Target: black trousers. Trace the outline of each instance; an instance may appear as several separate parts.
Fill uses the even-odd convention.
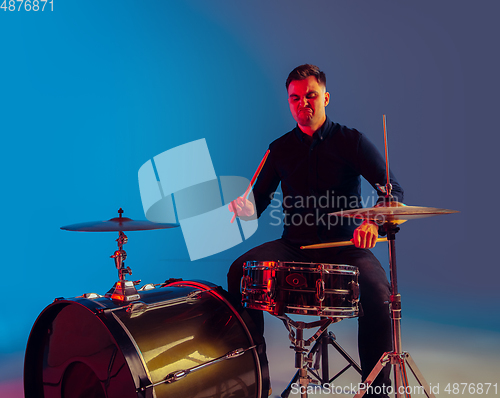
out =
[[[358,348],[362,371],[362,381],[366,378],[384,352],[392,351],[391,330],[391,322],[388,303],[390,298],[390,286],[385,271],[371,251],[350,246],[345,247],[309,250],[301,250],[299,246],[292,244],[283,238],[257,246],[238,258],[231,266],[227,275],[228,285],[228,292],[237,299],[241,301],[240,282],[243,272],[243,264],[247,261],[289,261],[353,265],[359,268],[360,301],[362,309],[362,314],[359,318],[358,339]],[[385,366],[373,384],[373,386],[390,386],[390,366]],[[263,312],[254,310],[247,310],[263,335],[264,328]],[[377,396],[365,394],[366,397]]]

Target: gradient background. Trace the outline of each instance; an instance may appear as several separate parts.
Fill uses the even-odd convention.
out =
[[[0,396],[22,397],[23,350],[31,327],[39,313],[56,297],[72,297],[88,292],[106,293],[117,277],[111,254],[115,251],[117,234],[60,231],[59,226],[114,217],[121,206],[132,219],[144,219],[137,178],[140,165],[167,149],[205,137],[217,175],[251,176],[271,141],[293,128],[284,86],[287,74],[300,63],[316,63],[326,72],[331,100],[326,112],[333,120],[362,131],[383,151],[382,113],[387,115],[391,166],[405,190],[406,204],[456,209],[462,213],[405,223],[397,239],[399,284],[403,297],[403,347],[410,352],[429,382],[444,387],[448,382],[499,383],[500,347],[498,232],[498,131],[500,58],[498,50],[500,4],[496,0],[468,1],[451,0],[408,2],[387,1],[293,0],[254,1],[54,0],[54,11],[14,11],[0,11],[1,62],[0,87],[2,198],[2,314],[0,318]],[[134,271],[133,279],[158,283],[170,277],[208,280],[226,287],[225,274],[232,260],[256,244],[279,237],[282,228],[270,226],[269,214],[261,219],[258,232],[243,244],[209,258],[190,262],[180,229],[128,233],[127,263]],[[265,316],[274,393],[279,393],[294,373],[293,362],[285,330],[274,318]],[[333,328],[342,344],[355,356],[356,319],[343,321]],[[384,265],[388,262],[385,245],[374,250]]]

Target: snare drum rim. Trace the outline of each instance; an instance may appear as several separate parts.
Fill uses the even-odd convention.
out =
[[[244,263],[243,269],[265,269],[288,270],[310,272],[321,272],[329,274],[342,274],[346,275],[353,274],[359,274],[358,267],[352,265],[342,264],[317,263],[299,262],[269,261],[248,261]],[[322,265],[322,269],[318,268]]]

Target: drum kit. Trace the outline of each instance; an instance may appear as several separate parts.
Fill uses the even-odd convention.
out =
[[[262,398],[263,372],[264,362],[253,339],[253,323],[245,312],[240,311],[223,289],[208,282],[171,279],[159,284],[146,284],[137,289],[138,281],[125,280],[133,271],[124,265],[127,255],[123,247],[129,240],[123,231],[133,231],[174,228],[178,224],[162,224],[123,217],[121,208],[118,216],[106,221],[90,222],[70,225],[61,228],[68,231],[118,232],[118,249],[112,254],[118,273],[118,280],[105,295],[90,293],[70,299],[58,298],[42,312],[34,323],[26,349],[24,379],[26,397],[164,397],[171,396],[201,398],[208,397],[249,397]],[[288,397],[292,383],[300,381],[302,398],[307,397],[307,386],[312,380],[309,373],[322,383],[331,382],[351,367],[361,373],[360,367],[337,343],[333,334],[326,329],[334,322],[358,316],[359,289],[357,268],[349,265],[315,264],[272,261],[253,261],[245,264],[241,286],[243,307],[269,312],[284,322],[294,349],[297,372],[281,397]],[[395,251],[395,237],[401,223],[411,219],[455,212],[450,210],[411,206],[389,206],[344,211],[334,214],[377,221],[388,233],[392,296],[390,301],[393,336],[393,351],[383,355],[355,397],[362,397],[382,368],[389,364],[393,364],[397,398],[408,385],[405,362],[413,373],[429,398],[434,396],[409,353],[401,349],[401,296],[398,291]],[[330,380],[328,372],[328,344],[332,345],[350,363]],[[293,314],[321,317],[318,321],[306,323],[292,320],[285,314]],[[304,330],[318,327],[318,331],[309,339],[304,339]],[[319,247],[345,245],[351,242],[333,242]],[[321,359],[322,376],[316,373]],[[305,349],[315,342],[313,349]],[[313,245],[303,249],[318,248]]]
[[[28,341],[25,357],[24,382],[26,398],[116,398],[156,398],[172,397],[195,398],[265,398],[264,390],[267,361],[253,339],[258,333],[247,312],[238,310],[239,306],[223,289],[208,282],[171,279],[159,284],[145,284],[137,290],[138,281],[128,281],[125,276],[133,274],[130,267],[125,267],[126,253],[123,247],[129,240],[123,231],[134,231],[175,228],[178,224],[163,224],[126,218],[120,208],[119,216],[106,221],[89,222],[65,226],[63,230],[95,232],[118,232],[118,248],[112,256],[118,271],[118,280],[105,295],[90,293],[70,299],[59,298],[43,310],[35,322]],[[242,303],[244,307],[268,312],[283,321],[295,352],[295,375],[281,396],[288,397],[293,383],[299,382],[301,398],[307,398],[307,388],[313,377],[321,383],[330,383],[352,366],[361,375],[361,368],[337,343],[328,328],[332,323],[359,316],[359,301],[358,270],[354,266],[272,261],[252,261],[244,264],[241,283]],[[340,211],[331,215],[373,221],[384,229],[389,243],[389,256],[391,291],[390,304],[393,350],[383,354],[353,398],[362,398],[384,366],[393,365],[396,398],[410,397],[406,364],[412,372],[428,398],[436,398],[409,353],[402,350],[401,333],[401,296],[398,290],[395,238],[401,224],[409,220],[457,212],[452,210],[404,205],[393,200],[390,183],[386,131],[384,114],[384,126],[387,184],[377,188],[385,195],[385,201],[375,207]],[[328,347],[330,343],[349,364],[330,379],[328,365]],[[317,249],[350,245],[352,242],[332,242],[306,246],[301,249]],[[294,321],[287,314],[321,317],[316,322]],[[319,328],[308,340],[304,339],[304,329]],[[245,194],[249,191],[267,157],[267,152]],[[317,373],[320,360],[322,375]]]
[[[118,249],[112,254],[120,278],[105,295],[90,293],[70,299],[59,298],[42,311],[35,322],[29,337],[25,356],[24,383],[26,398],[87,398],[137,398],[190,397],[194,398],[217,397],[261,397],[263,367],[267,366],[258,351],[254,338],[253,324],[247,314],[238,311],[227,293],[221,288],[209,282],[171,279],[159,284],[146,284],[137,289],[139,282],[126,280],[126,276],[132,274],[131,268],[125,266],[126,253],[123,247],[129,239],[123,232],[172,228],[178,224],[162,224],[145,221],[136,221],[122,216],[123,210],[119,209],[119,216],[109,220],[69,225],[61,229],[72,231],[118,232]]]
[[[247,262],[244,267],[242,282],[243,305],[249,308],[266,311],[282,320],[290,333],[291,348],[295,350],[295,366],[298,370],[288,386],[281,395],[284,398],[289,396],[293,383],[299,382],[302,398],[307,398],[307,386],[313,380],[321,385],[330,384],[351,366],[361,374],[361,369],[336,342],[333,333],[327,333],[328,326],[343,319],[358,316],[358,272],[356,267],[344,265],[269,262]],[[388,241],[391,285],[390,308],[392,323],[392,333],[393,351],[384,353],[365,381],[361,385],[353,398],[362,398],[385,365],[392,364],[395,381],[394,391],[397,398],[411,395],[405,364],[407,365],[424,391],[427,397],[436,398],[409,353],[402,350],[401,333],[401,296],[398,290],[395,248],[395,236],[400,229],[399,225],[408,220],[458,212],[453,210],[415,206],[407,206],[397,202],[384,202],[381,206],[365,209],[356,209],[332,213],[332,215],[355,218],[377,222],[385,231],[388,238],[379,238],[378,241]],[[332,344],[349,364],[332,378],[329,377],[327,344]],[[286,313],[319,316],[321,320],[313,323],[295,322],[288,317]],[[350,241],[318,244],[300,247],[304,249],[317,249],[353,245]],[[303,330],[316,327],[320,329],[310,338],[304,341]],[[316,372],[322,355],[322,375]],[[308,351],[305,347],[316,341],[316,345]],[[297,329],[295,334],[291,328]]]

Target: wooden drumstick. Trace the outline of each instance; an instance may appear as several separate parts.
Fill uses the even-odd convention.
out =
[[[341,241],[337,242],[333,242],[317,244],[309,245],[299,247],[302,249],[317,249],[334,247],[338,247],[354,245],[355,244],[350,241]],[[378,238],[377,237],[376,242],[383,242],[387,241],[387,238]]]
[[[248,187],[243,196],[243,199],[246,199],[255,182],[263,167],[265,163],[270,152],[269,148],[265,154],[252,178]],[[233,223],[237,216],[236,211],[236,209],[231,220],[231,223]]]

